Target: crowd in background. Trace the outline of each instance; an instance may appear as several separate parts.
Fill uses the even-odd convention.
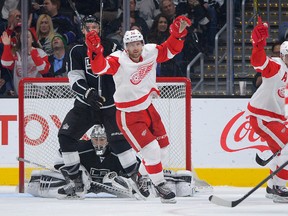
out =
[[[0,31],[1,39],[0,48],[1,58],[0,95],[17,95],[17,87],[19,80],[25,76],[30,77],[60,77],[67,76],[69,65],[69,50],[76,44],[83,42],[83,35],[81,31],[81,25],[70,5],[67,0],[29,0],[28,65],[27,73],[22,73],[21,62],[21,12],[20,8],[21,4],[20,0],[6,0],[2,1],[1,10]],[[160,44],[168,38],[169,34],[169,26],[175,17],[179,15],[185,15],[192,20],[193,25],[188,29],[189,33],[185,41],[185,45],[182,52],[169,61],[158,65],[157,70],[157,76],[186,76],[186,66],[199,52],[203,52],[208,56],[213,55],[215,36],[217,32],[226,21],[226,11],[225,0],[134,0],[130,0],[130,29],[137,29],[143,34],[146,43],[153,43]],[[122,40],[124,34],[123,27],[123,0],[106,0],[104,2],[101,37],[107,38],[119,45],[123,45]],[[72,0],[75,6],[82,17],[93,14],[99,17],[100,6],[100,0]],[[241,0],[234,0],[235,4],[241,2]]]

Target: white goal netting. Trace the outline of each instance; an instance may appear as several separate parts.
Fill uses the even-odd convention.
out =
[[[49,168],[53,168],[54,161],[58,154],[59,145],[57,136],[59,128],[68,111],[72,108],[74,101],[75,93],[71,90],[67,79],[59,78],[47,78],[43,79],[35,78],[28,78],[21,81],[19,89],[19,156],[34,163],[42,165]],[[153,102],[160,114],[165,126],[170,140],[169,153],[164,163],[165,169],[191,169],[191,124],[190,120],[191,106],[190,108],[191,92],[190,81],[185,78],[160,78],[156,80],[161,93],[160,98],[155,99]],[[28,163],[19,162],[20,180],[19,189],[23,188],[25,182],[29,180],[32,169],[39,169],[39,166]],[[90,134],[89,130],[83,138],[88,138]]]

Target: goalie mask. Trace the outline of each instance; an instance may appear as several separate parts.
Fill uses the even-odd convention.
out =
[[[137,41],[141,41],[144,46],[144,40],[143,35],[138,31],[140,30],[135,29],[134,30],[130,30],[125,32],[125,34],[123,38],[123,43],[125,51],[127,48],[127,43],[135,42]]]
[[[105,128],[100,125],[95,125],[92,130],[90,137],[91,137],[91,141],[95,149],[97,155],[100,156],[104,155],[105,151],[106,151],[108,142],[107,143],[107,138],[105,130]]]

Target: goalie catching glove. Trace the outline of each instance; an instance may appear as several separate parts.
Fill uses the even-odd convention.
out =
[[[252,32],[251,39],[252,39],[252,43],[253,47],[264,48],[266,45],[266,40],[269,36],[268,31],[268,25],[267,23],[263,23],[261,18],[262,17],[258,16],[258,23],[255,27]]]
[[[185,37],[186,36],[188,32],[186,28],[187,27],[191,26],[191,20],[185,16],[178,16],[173,22],[170,26],[170,34],[177,38],[177,39],[181,39]]]
[[[99,96],[94,88],[89,88],[86,92],[84,96],[84,100],[94,109],[97,111],[102,107],[104,102],[105,102],[105,98],[101,96]]]

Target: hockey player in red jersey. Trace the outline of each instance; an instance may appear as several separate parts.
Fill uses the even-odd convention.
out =
[[[116,88],[114,98],[117,111],[116,115],[117,123],[121,131],[134,149],[142,154],[143,162],[140,166],[140,173],[147,172],[150,178],[163,202],[176,203],[175,195],[167,186],[164,177],[162,163],[169,141],[164,126],[158,113],[152,103],[152,98],[159,94],[156,83],[156,65],[172,58],[182,50],[185,37],[187,33],[186,27],[191,25],[191,21],[186,16],[178,16],[170,26],[170,36],[165,42],[160,45],[152,44],[144,44],[143,35],[137,30],[126,31],[123,39],[124,51],[117,51],[104,58],[102,51],[103,49],[100,43],[100,39],[96,32],[89,32],[86,38],[86,42],[88,49],[88,55],[91,60],[92,71],[97,74],[112,74]]]
[[[250,124],[255,131],[261,138],[265,139],[273,153],[274,153],[281,149],[281,153],[272,160],[274,160],[270,167],[272,171],[284,163],[288,158],[288,148],[286,144],[288,143],[288,129],[285,123],[286,119],[284,106],[285,102],[285,86],[287,82],[288,62],[288,41],[282,42],[280,49],[280,57],[273,58],[269,58],[266,54],[264,49],[266,45],[266,40],[268,37],[268,23],[262,23],[260,16],[258,19],[258,23],[252,32],[252,40],[253,48],[251,58],[251,63],[255,70],[261,73],[263,81],[261,85],[253,95],[248,105],[248,113],[250,117]],[[288,180],[288,167],[284,167],[272,180],[268,182],[267,195],[272,194],[273,200],[275,202],[284,202],[288,203],[288,189],[285,187]]]

